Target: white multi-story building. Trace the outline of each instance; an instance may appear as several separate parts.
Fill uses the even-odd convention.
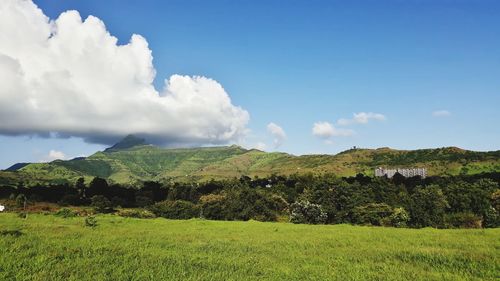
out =
[[[405,168],[385,169],[381,167],[375,169],[375,176],[380,177],[386,176],[391,179],[397,172],[407,178],[417,176],[424,178],[427,176],[427,172],[426,168]]]

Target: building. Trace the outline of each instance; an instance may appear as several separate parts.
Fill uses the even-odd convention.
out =
[[[398,173],[407,178],[417,176],[424,178],[427,176],[427,172],[426,168],[405,168],[385,169],[381,167],[380,167],[376,169],[375,170],[375,176],[379,177],[388,176],[386,177],[391,178],[397,173]]]

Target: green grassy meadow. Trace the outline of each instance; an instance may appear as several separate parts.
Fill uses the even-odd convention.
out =
[[[0,214],[0,280],[497,280],[500,276],[500,229],[471,229],[449,230],[425,229],[404,229],[342,225],[297,225],[286,223],[234,222],[199,220],[134,219],[110,215],[97,216],[98,226],[94,228],[84,227],[84,217],[62,218],[51,215],[30,214],[27,219],[18,218],[15,213]],[[23,234],[16,236],[8,230],[20,230]]]

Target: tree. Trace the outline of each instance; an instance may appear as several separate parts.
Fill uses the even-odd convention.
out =
[[[298,223],[319,224],[323,224],[326,222],[327,216],[326,212],[323,211],[320,205],[311,203],[307,201],[299,201],[292,204],[290,208],[290,221],[293,223]]]
[[[81,199],[87,198],[86,197],[86,190],[85,179],[83,177],[79,177],[81,178],[78,178],[75,184],[75,188],[76,188]]]
[[[446,227],[451,228],[481,228],[482,226],[482,218],[473,213],[469,212],[461,212],[463,213],[458,213],[446,214],[445,219]]]
[[[492,228],[499,227],[500,225],[500,215],[499,215],[497,210],[493,207],[490,207],[484,215],[483,217],[484,219],[484,227]]]
[[[17,195],[16,199],[16,203],[17,207],[23,207],[21,208],[26,209],[27,199],[27,198],[24,194],[20,194],[18,195]]]
[[[370,203],[365,205],[354,208],[353,215],[353,222],[359,224],[364,224],[375,225],[379,226],[382,225],[383,220],[388,218],[393,213],[393,209],[388,205],[384,203]]]
[[[106,180],[102,178],[96,177],[90,182],[90,183],[87,189],[86,190],[86,196],[88,197],[92,197],[96,195],[103,195],[107,196],[111,198],[109,191],[108,184]]]
[[[97,213],[108,213],[112,211],[112,204],[109,199],[102,195],[96,195],[91,198],[91,205]]]
[[[406,227],[410,219],[410,217],[408,213],[404,208],[400,207],[394,209],[392,214],[389,217],[389,219],[391,226],[398,227]]]
[[[210,194],[206,195],[200,196],[201,212],[200,216],[204,218],[216,220],[222,220],[226,219],[224,213],[226,206],[226,196],[221,194]]]
[[[415,192],[411,197],[410,210],[411,222],[413,226],[420,227],[432,226],[433,227],[440,227],[444,225],[444,217],[446,209],[449,207],[447,200],[439,186],[435,185],[430,185],[426,187],[419,186]]]
[[[199,207],[191,202],[182,200],[177,200],[175,201],[163,201],[156,203],[148,208],[151,212],[158,216],[170,219],[188,219],[198,217],[200,212]]]

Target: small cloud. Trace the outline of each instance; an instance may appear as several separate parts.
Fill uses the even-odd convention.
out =
[[[328,139],[324,141],[325,143],[325,144],[329,145],[333,145],[334,143],[332,140]]]
[[[50,162],[56,160],[64,160],[66,159],[66,155],[63,152],[55,150],[50,150],[48,154],[39,162]]]
[[[447,117],[451,116],[451,112],[447,110],[439,110],[432,112],[432,116],[437,117]]]
[[[386,118],[383,114],[370,112],[366,113],[367,112],[362,112],[358,113],[353,113],[353,118],[351,119],[342,118],[337,121],[337,124],[343,126],[354,124],[366,124],[371,120],[379,121],[383,121],[387,119]]]
[[[258,142],[258,143],[254,145],[254,148],[258,150],[265,151],[265,150],[267,147],[267,145],[266,144],[262,142]]]
[[[317,122],[313,124],[312,133],[315,136],[328,141],[329,142],[326,143],[331,144],[331,140],[327,140],[333,137],[346,137],[354,135],[354,131],[350,129],[341,129],[334,127],[331,123],[327,122]]]
[[[273,142],[274,144],[274,148],[277,148],[283,144],[286,139],[286,134],[284,130],[278,125],[272,122],[267,125],[267,130],[274,138]]]

